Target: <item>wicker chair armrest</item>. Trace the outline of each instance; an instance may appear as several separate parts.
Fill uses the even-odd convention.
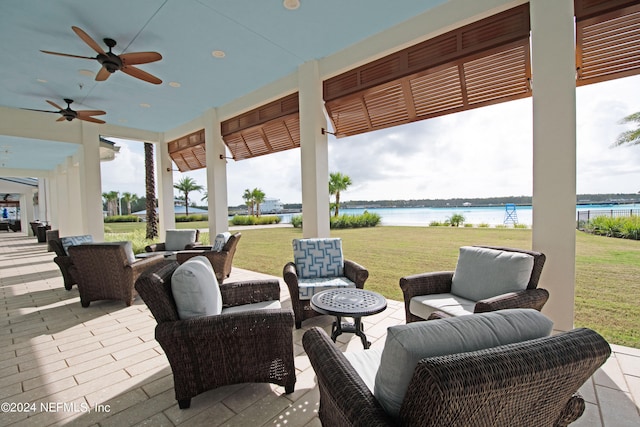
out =
[[[477,301],[474,310],[477,313],[514,308],[532,308],[539,311],[542,309],[549,297],[548,291],[540,287],[535,289],[528,289],[516,292],[507,293],[484,300]]]
[[[71,257],[67,256],[57,256],[52,260],[59,266],[64,268],[68,268],[73,264],[71,260]]]
[[[313,327],[303,335],[303,346],[316,374],[321,396],[320,419],[324,425],[379,426],[388,426],[394,424],[391,418],[384,411],[371,392],[349,362],[321,328]]]
[[[144,248],[146,252],[150,252],[165,251],[165,243],[158,243],[154,244],[148,245]]]
[[[135,276],[139,275],[147,269],[160,264],[164,262],[165,260],[164,256],[160,255],[157,256],[153,256],[138,260],[135,262],[126,266],[127,268],[131,268]]]
[[[447,293],[451,292],[451,285],[454,272],[452,271],[445,271],[443,272],[431,272],[402,277],[400,280],[400,286],[405,296],[405,301],[409,301],[412,297],[421,295]]]
[[[276,330],[281,330],[285,333],[291,334],[293,326],[293,315],[290,309],[266,309],[264,310],[256,310],[239,313],[224,314],[159,323],[156,328],[155,335],[160,343],[172,343],[172,346],[181,347],[181,351],[192,351],[198,353],[206,353],[205,348],[211,347],[223,349],[226,354],[234,354],[233,346],[240,345],[238,351],[246,352],[246,342],[258,342],[263,341],[264,329],[268,328],[272,332]],[[181,346],[182,341],[189,345]]]
[[[298,277],[295,265],[293,262],[289,262],[284,266],[283,271],[283,278],[291,290],[293,285],[297,291],[298,286]]]
[[[224,283],[219,285],[223,301],[224,307],[228,307],[248,304],[266,301],[274,301],[280,299],[280,287],[278,279],[266,279],[264,280],[258,280]]]
[[[586,407],[585,401],[579,392],[576,392],[569,400],[558,418],[554,424],[554,427],[567,426],[575,421],[583,414]]]
[[[367,269],[359,264],[353,261],[344,259],[344,276],[355,283],[357,288],[362,289],[367,279],[368,279],[369,273]]]

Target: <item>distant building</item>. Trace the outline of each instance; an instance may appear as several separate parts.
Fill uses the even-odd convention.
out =
[[[283,205],[279,199],[271,198],[265,198],[263,202],[260,205],[260,213],[264,214],[283,213]]]

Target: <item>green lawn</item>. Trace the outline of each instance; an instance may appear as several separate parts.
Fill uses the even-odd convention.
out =
[[[377,227],[363,229],[332,230],[332,236],[342,238],[345,256],[367,267],[370,273],[366,288],[379,292],[391,299],[402,300],[402,295],[398,283],[400,277],[421,272],[455,269],[459,246],[481,244],[531,248],[531,229],[460,228],[442,227]],[[611,343],[640,348],[640,241],[602,237],[576,232],[576,276],[575,327],[589,327],[599,332]],[[244,229],[234,260],[235,266],[281,277],[283,266],[292,259],[291,239],[302,237],[302,230],[291,228]],[[179,228],[207,228],[197,225],[180,223]]]

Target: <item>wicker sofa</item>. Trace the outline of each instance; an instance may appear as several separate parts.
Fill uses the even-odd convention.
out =
[[[524,279],[523,284],[523,289],[517,291],[495,294],[488,298],[476,299],[459,298],[452,289],[455,271],[427,272],[403,277],[398,281],[404,296],[406,323],[425,320],[437,319],[460,315],[485,312],[511,308],[532,308],[540,311],[550,296],[548,291],[537,287],[546,258],[543,253],[528,250],[504,247],[490,246],[474,246],[467,248],[481,250],[485,249],[495,253],[502,253],[507,256],[527,256],[532,258],[533,264],[530,271]],[[433,298],[441,300],[437,302],[443,305],[452,302],[456,303],[440,309],[427,310],[423,317],[417,314],[416,306],[423,309],[416,300]],[[476,275],[484,274],[493,267],[484,265],[483,271],[475,271]],[[471,281],[474,281],[474,272],[470,270]],[[456,269],[460,269],[460,257]],[[499,275],[499,272],[489,274]]]
[[[173,372],[175,395],[181,409],[189,408],[192,398],[201,393],[225,385],[250,382],[282,385],[287,393],[293,393],[296,381],[292,338],[293,316],[289,309],[267,309],[233,312],[243,305],[277,301],[280,296],[279,280],[262,280],[220,284],[219,288],[224,308],[222,314],[181,319],[171,288],[173,275],[179,265],[176,261],[163,261],[163,263],[146,272],[137,280],[135,287],[157,321],[155,337],[165,352]]]
[[[349,426],[522,426],[565,426],[579,418],[585,409],[585,402],[576,390],[606,361],[611,351],[607,342],[593,330],[579,329],[559,334],[471,351],[457,352],[414,360],[415,369],[411,366],[405,376],[407,380],[404,396],[400,396],[399,413],[391,413],[383,404],[378,381],[387,349],[390,344],[389,335],[382,353],[380,370],[375,378],[375,385],[371,385],[371,375],[361,375],[362,367],[356,370],[353,354],[342,353],[322,329],[315,327],[303,334],[303,346],[316,373],[320,394],[319,416],[322,424],[334,427]],[[443,326],[440,322],[458,321],[496,313],[484,314],[414,323],[405,327],[433,324]],[[402,368],[404,359],[394,363],[391,359],[391,371]],[[366,363],[376,359],[369,350],[364,350]],[[446,341],[447,336],[437,336],[435,340]],[[395,372],[386,373],[394,378]]]

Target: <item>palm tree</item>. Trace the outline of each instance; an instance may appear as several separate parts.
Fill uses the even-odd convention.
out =
[[[258,188],[254,188],[251,193],[254,204],[255,202],[256,208],[256,216],[260,217],[260,204],[263,203],[266,196],[264,192]]]
[[[178,190],[183,193],[184,197],[185,205],[185,215],[188,216],[188,210],[189,200],[188,196],[190,192],[203,190],[205,188],[201,185],[197,184],[193,178],[189,177],[184,177],[176,184],[174,184],[174,188]]]
[[[253,216],[254,212],[254,200],[253,195],[251,190],[247,189],[245,189],[242,197],[245,201],[246,206],[247,204],[248,214]]]
[[[155,239],[158,235],[158,219],[156,211],[155,181],[154,170],[153,148],[153,144],[149,143],[144,143],[145,163],[145,182],[146,206],[145,204],[147,221],[146,226],[146,239]]]
[[[122,196],[122,200],[126,203],[127,207],[127,212],[130,216],[131,212],[131,204],[136,201],[140,199],[139,198],[135,193],[124,192]]]
[[[638,125],[636,129],[627,131],[621,133],[613,144],[613,146],[630,145],[640,145],[640,112],[636,112],[623,118],[619,123],[621,124],[634,123]]]
[[[117,205],[119,193],[115,191],[108,192],[102,193],[102,196],[105,200],[106,205],[107,209],[107,216],[113,216],[117,215]]]
[[[339,213],[340,197],[340,192],[346,190],[352,183],[351,179],[350,177],[339,172],[330,173],[329,187],[329,191],[330,195],[335,195],[335,207],[334,216],[338,217]]]

